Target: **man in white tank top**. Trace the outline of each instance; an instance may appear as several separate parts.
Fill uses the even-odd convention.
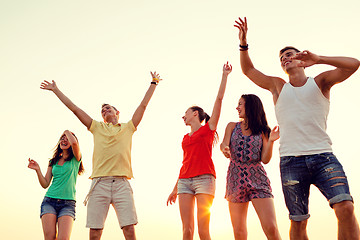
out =
[[[334,210],[339,223],[338,228],[338,239],[360,239],[359,226],[354,213],[353,199],[350,194],[347,179],[342,167],[332,152],[330,139],[326,132],[326,123],[329,110],[329,103],[330,90],[332,86],[349,78],[358,68],[360,63],[357,59],[346,57],[334,57],[320,56],[308,51],[301,52],[293,47],[286,47],[280,51],[280,58],[281,66],[290,78],[288,82],[278,77],[267,76],[255,68],[249,56],[247,40],[247,20],[239,18],[235,26],[239,29],[240,51],[240,62],[243,73],[258,86],[268,90],[272,93],[275,106],[275,110],[280,129],[280,168],[283,191],[291,222],[290,231],[290,239],[308,239],[306,230],[307,220],[310,216],[308,209],[308,202],[310,185],[314,184],[328,200],[329,204]],[[316,64],[325,64],[335,67],[335,70],[326,71],[313,78],[305,76],[304,68],[309,67]]]

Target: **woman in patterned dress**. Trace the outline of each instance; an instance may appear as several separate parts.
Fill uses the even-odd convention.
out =
[[[238,103],[237,109],[240,118],[240,122],[231,122],[227,125],[223,141],[219,146],[225,157],[230,158],[230,162],[227,175],[226,193],[225,197],[229,202],[229,208],[235,239],[247,239],[247,232],[246,223],[248,206],[251,201],[258,215],[264,232],[268,239],[281,239],[277,226],[274,206],[270,183],[262,163],[266,164],[270,161],[272,154],[273,144],[279,137],[279,130],[276,126],[272,131],[268,126],[265,114],[261,100],[257,96],[252,94],[242,95]]]

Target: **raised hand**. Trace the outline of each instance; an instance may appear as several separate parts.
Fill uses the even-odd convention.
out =
[[[231,73],[232,69],[231,63],[230,65],[228,62],[225,64],[224,63],[223,69],[223,73],[227,75]]]
[[[163,80],[161,79],[159,74],[157,72],[156,74],[156,70],[153,74],[153,72],[150,72],[152,77],[152,80],[157,83],[159,83],[159,81]]]
[[[248,29],[247,24],[247,20],[245,16],[243,21],[239,16],[239,20],[237,21],[235,21],[235,25],[234,26],[239,29],[239,36],[240,44],[242,45],[246,45],[247,43],[247,38],[246,40],[247,35],[247,31]]]
[[[274,142],[275,141],[279,139],[280,137],[280,135],[279,126],[275,126],[271,131],[270,133],[269,140],[270,141]]]
[[[30,162],[28,164],[28,168],[35,170],[39,170],[40,168],[37,162],[36,161],[29,158],[28,161]]]
[[[41,84],[40,88],[46,90],[54,91],[57,87],[55,82],[53,79],[51,83],[45,80],[44,80]]]
[[[304,51],[296,53],[296,55],[290,58],[293,59],[302,61],[296,66],[301,67],[305,67],[303,68],[309,67],[317,63],[320,59],[321,58],[317,55],[307,50]]]

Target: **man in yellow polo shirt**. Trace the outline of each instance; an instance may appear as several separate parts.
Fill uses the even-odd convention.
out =
[[[88,201],[87,214],[87,222],[86,226],[90,229],[90,240],[100,239],[110,204],[112,204],[116,212],[120,226],[124,233],[125,239],[130,240],[136,239],[134,225],[137,224],[137,217],[133,197],[132,190],[128,180],[133,177],[131,162],[131,150],[132,136],[141,120],[148,104],[161,77],[156,72],[152,73],[152,81],[142,101],[133,115],[131,120],[126,123],[119,123],[119,111],[114,107],[108,104],[103,104],[101,112],[104,122],[95,121],[75,104],[59,90],[54,80],[53,82],[44,81],[41,85],[41,89],[53,91],[58,98],[67,106],[88,129],[93,134],[94,140],[93,167],[91,176],[92,182],[89,193],[84,203]]]

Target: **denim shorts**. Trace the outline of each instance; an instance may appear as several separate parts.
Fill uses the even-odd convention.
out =
[[[354,201],[350,194],[348,182],[342,166],[339,162],[334,154],[329,152],[330,153],[324,153],[311,155],[297,156],[287,156],[281,157],[280,166],[282,186],[286,205],[289,211],[289,218],[294,221],[302,221],[310,218],[308,206],[310,185],[314,184],[328,200],[330,207],[337,203],[344,201]]]
[[[41,217],[45,214],[53,214],[57,216],[57,218],[59,218],[63,216],[71,216],[75,221],[75,215],[76,211],[75,210],[76,206],[76,202],[75,200],[71,200],[57,199],[48,197],[44,197],[43,201],[41,205],[41,210],[40,217]]]
[[[185,194],[183,193],[196,195],[197,194],[206,194],[214,196],[215,194],[215,190],[216,186],[215,182],[215,178],[213,175],[209,174],[203,174],[205,175],[201,175],[189,178],[180,178],[178,181],[177,187],[178,191],[178,194]]]

